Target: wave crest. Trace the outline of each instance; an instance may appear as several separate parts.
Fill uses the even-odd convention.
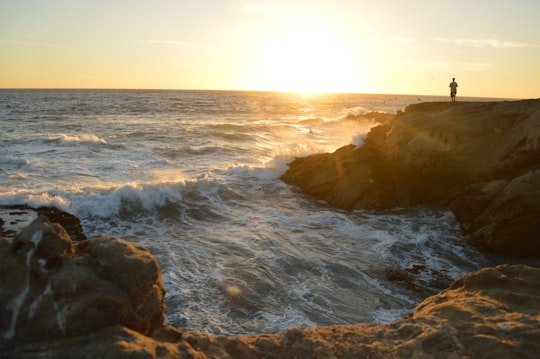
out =
[[[50,142],[64,144],[82,143],[91,144],[106,144],[107,141],[94,134],[83,134],[79,135],[61,134],[51,134],[47,136],[46,142]]]

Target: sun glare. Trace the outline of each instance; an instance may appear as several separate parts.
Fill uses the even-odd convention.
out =
[[[263,46],[260,52],[259,67],[254,79],[253,88],[263,90],[295,92],[359,92],[355,74],[358,64],[354,64],[343,43],[340,38],[324,31],[317,30],[311,29],[297,29],[272,35]]]

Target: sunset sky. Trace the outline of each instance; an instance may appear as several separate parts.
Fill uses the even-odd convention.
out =
[[[40,0],[0,0],[0,88],[127,88],[303,91],[446,95],[452,76],[459,83],[458,96],[540,98],[540,0],[409,0],[309,0],[287,1],[225,0]]]

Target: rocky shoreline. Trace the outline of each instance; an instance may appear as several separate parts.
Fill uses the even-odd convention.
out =
[[[424,103],[411,105],[397,115],[389,123],[373,128],[360,148],[350,144],[331,154],[319,154],[297,159],[290,164],[287,172],[281,177],[284,182],[296,186],[304,193],[325,201],[331,205],[346,209],[384,209],[422,205],[450,208],[461,224],[467,242],[487,252],[515,258],[540,257],[540,234],[535,227],[540,215],[540,99],[502,102]]]
[[[330,358],[536,358],[540,352],[540,268],[521,265],[502,265],[463,276],[442,292],[424,300],[411,315],[390,324],[369,323],[315,328],[293,328],[280,335],[216,336],[164,325],[165,307],[163,299],[164,291],[158,263],[146,248],[115,238],[99,237],[73,242],[68,232],[59,223],[51,223],[45,216],[41,215],[12,239],[1,238],[0,243],[0,277],[0,358]]]
[[[427,298],[408,316],[390,324],[367,323],[313,328],[292,328],[280,335],[217,336],[165,325],[164,288],[158,263],[146,248],[117,238],[101,237],[86,238],[76,217],[51,208],[32,209],[19,206],[1,209],[0,233],[0,358],[510,358],[538,358],[540,348],[540,267],[506,264],[465,275],[441,292]],[[299,186],[303,192],[342,208],[384,209],[398,206],[433,205],[450,208],[461,223],[468,242],[484,250],[512,257],[540,258],[539,236],[534,226],[540,212],[540,100],[487,103],[424,103],[410,106],[392,120],[372,130],[361,148],[347,146],[331,154],[316,155],[294,161],[283,178],[285,182]]]

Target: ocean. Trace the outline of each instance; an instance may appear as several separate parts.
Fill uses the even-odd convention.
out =
[[[438,291],[463,274],[494,264],[496,260],[465,244],[459,226],[451,212],[438,208],[395,209],[386,211],[342,211],[304,195],[279,180],[292,158],[331,151],[352,143],[360,146],[368,130],[375,125],[372,112],[394,113],[417,101],[449,101],[448,97],[343,94],[339,95],[310,95],[255,92],[111,90],[0,90],[0,205],[54,206],[79,217],[87,236],[109,235],[144,245],[152,252],[161,266],[166,293],[167,324],[216,334],[279,333],[291,327],[393,321],[411,312],[427,294]],[[389,272],[411,275],[418,287],[409,289],[404,282],[389,280]]]

